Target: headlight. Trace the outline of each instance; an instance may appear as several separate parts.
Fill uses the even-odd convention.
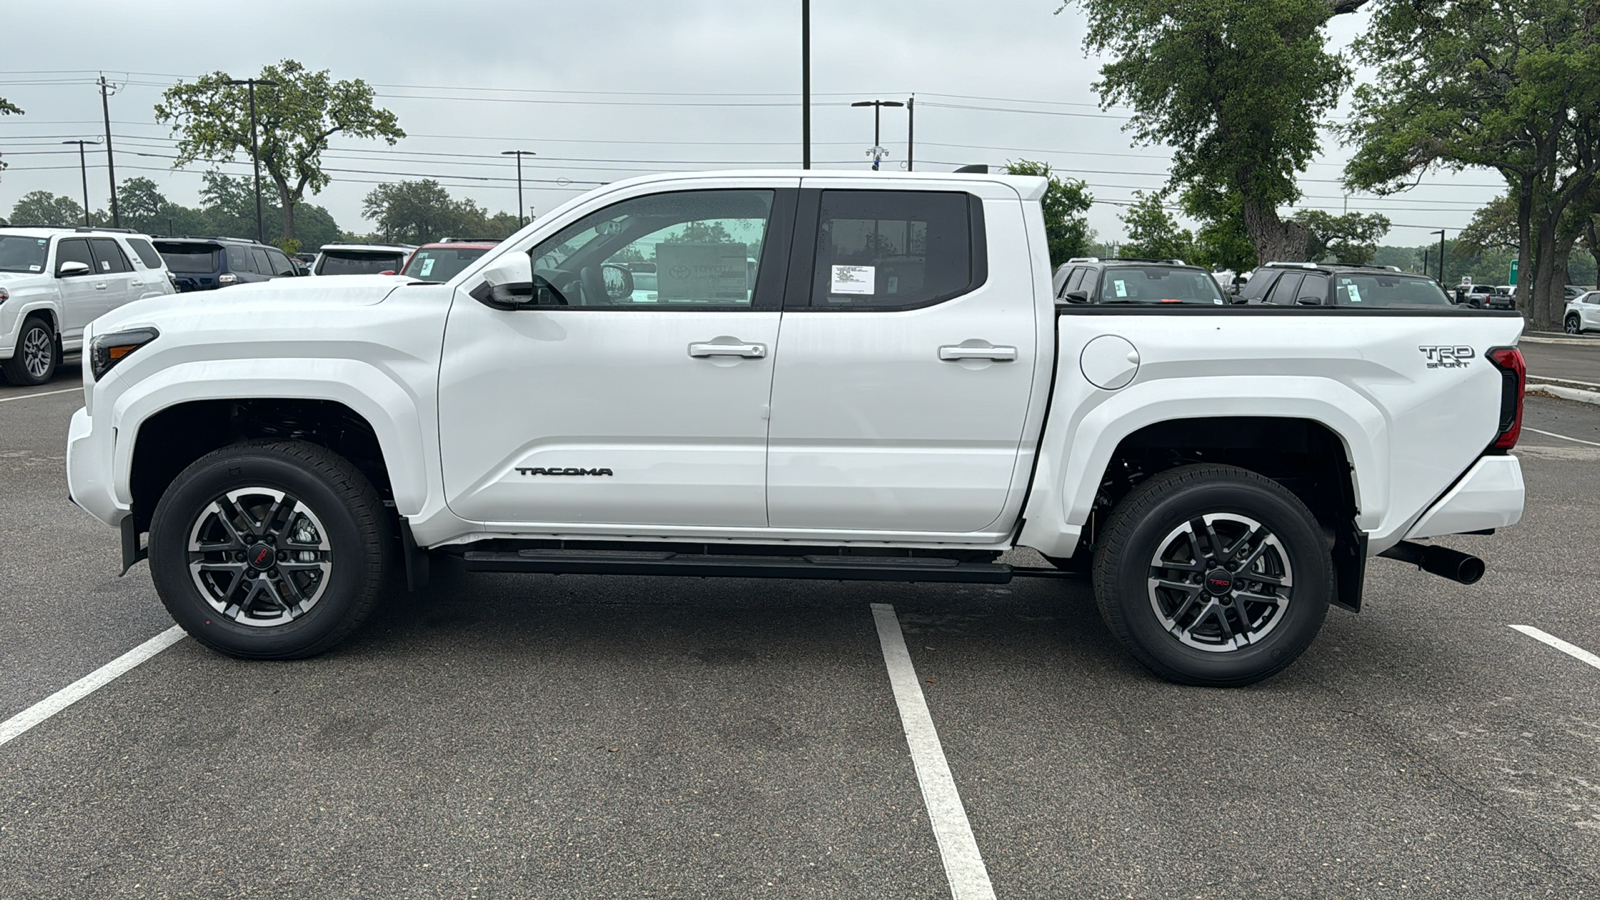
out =
[[[9,292],[4,288],[0,286],[0,303],[2,303],[9,299]]]
[[[101,378],[120,361],[141,347],[159,337],[159,333],[153,326],[122,331],[94,338],[91,346],[90,363],[92,372],[97,380]]]

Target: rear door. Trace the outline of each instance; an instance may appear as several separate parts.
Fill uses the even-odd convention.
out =
[[[773,366],[797,178],[694,180],[678,191],[659,183],[628,188],[595,200],[597,207],[534,245],[508,248],[510,254],[528,254],[537,266],[526,302],[497,301],[476,276],[458,286],[447,321],[439,388],[440,436],[447,504],[462,518],[538,533],[623,533],[676,534],[697,528],[749,529],[766,526],[766,445]],[[655,293],[634,290],[631,266],[652,263],[660,276]],[[500,256],[487,267],[496,272],[508,261]]]
[[[806,178],[774,373],[766,505],[772,527],[910,533],[973,533],[996,524],[1014,490],[1038,354],[1035,291],[1020,197],[1007,185],[973,181],[969,190],[929,189],[860,189],[860,180]]]
[[[95,317],[138,298],[143,291],[143,278],[135,272],[132,263],[114,238],[91,238],[90,243],[95,263],[96,274],[102,276],[106,285],[106,290],[98,290],[100,308]]]

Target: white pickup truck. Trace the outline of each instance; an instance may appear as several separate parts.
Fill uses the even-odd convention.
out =
[[[1205,686],[1249,684],[1287,667],[1314,639],[1329,604],[1358,610],[1368,556],[1394,556],[1468,584],[1484,572],[1481,560],[1419,539],[1506,527],[1521,518],[1524,489],[1516,456],[1524,379],[1518,315],[1462,309],[1053,303],[1038,178],[980,175],[737,172],[652,177],[615,183],[566,203],[441,285],[391,275],[289,280],[133,304],[93,323],[83,409],[71,421],[67,461],[72,499],[121,533],[125,568],[148,554],[154,583],[172,616],[203,644],[242,658],[294,658],[326,651],[368,616],[392,578],[418,584],[437,555],[453,554],[467,570],[1004,583],[1012,578],[1090,575],[1105,621],[1134,656],[1162,677]],[[1050,566],[1009,565],[1002,553],[1033,548]],[[655,291],[635,291],[633,272],[654,272]]]

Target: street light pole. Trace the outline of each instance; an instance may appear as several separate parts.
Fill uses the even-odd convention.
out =
[[[807,170],[811,168],[810,83],[810,4],[809,0],[801,0],[802,20],[802,139],[803,147],[802,168]]]
[[[264,243],[264,233],[259,162],[259,152],[257,132],[257,113],[255,95],[255,86],[275,87],[279,83],[271,80],[245,79],[232,79],[222,83],[229,85],[248,85],[251,120],[251,146],[254,175],[254,182],[257,228],[257,243]]]
[[[1439,270],[1439,285],[1444,286],[1445,270],[1444,266],[1445,258],[1445,230],[1441,229],[1434,232],[1440,236],[1440,255],[1438,264]]]
[[[913,171],[914,153],[914,93],[908,99],[906,106],[908,113],[907,163],[907,172]]]
[[[870,106],[874,108],[874,144],[867,154],[873,158],[872,167],[874,171],[879,170],[881,159],[888,155],[886,150],[881,146],[881,107],[891,107],[898,108],[906,105],[898,101],[870,100],[853,102],[851,107],[865,107]]]
[[[510,155],[516,157],[517,185],[518,207],[518,219],[519,227],[525,224],[523,217],[525,209],[523,195],[522,156],[534,156],[536,152],[520,150],[502,151],[502,155]]]
[[[92,227],[92,222],[90,216],[90,205],[86,170],[85,145],[98,145],[99,141],[77,140],[68,140],[61,142],[65,145],[77,145],[80,153],[80,169],[81,173],[84,203],[84,223],[86,227]]]

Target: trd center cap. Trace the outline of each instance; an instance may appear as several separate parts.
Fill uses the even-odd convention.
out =
[[[274,559],[274,551],[272,547],[264,543],[258,543],[249,547],[246,552],[246,560],[255,569],[264,571],[272,566]]]
[[[1204,585],[1207,592],[1214,596],[1224,596],[1231,592],[1234,582],[1232,574],[1225,569],[1217,568],[1207,573],[1204,578]]]

